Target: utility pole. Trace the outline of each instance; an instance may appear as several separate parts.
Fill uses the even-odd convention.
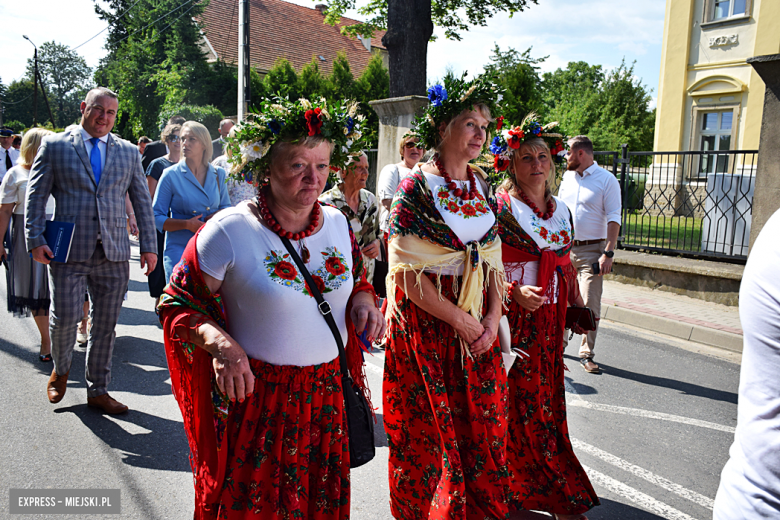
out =
[[[249,11],[249,0],[235,0],[239,2],[239,20],[238,43],[238,118],[239,122],[243,121],[246,113],[248,103],[251,98],[250,61],[249,36],[250,36],[249,25],[250,16]]]
[[[38,82],[37,57],[37,46],[25,35],[23,35],[23,38],[30,42],[34,47],[34,68],[35,74],[34,81],[33,104],[33,127],[37,126],[37,86]]]
[[[39,74],[37,62],[37,46],[30,40],[28,36],[23,35],[23,38],[30,42],[34,47],[35,51],[34,52],[34,94],[33,92],[34,100],[33,127],[37,125],[37,85],[40,84],[42,93],[49,115],[52,127],[56,127],[56,123],[52,114],[45,91],[44,86]]]

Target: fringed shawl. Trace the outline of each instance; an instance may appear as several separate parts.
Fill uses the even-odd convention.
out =
[[[183,340],[187,336],[181,329],[189,329],[191,315],[203,315],[213,320],[227,332],[227,320],[221,295],[212,293],[206,284],[198,262],[196,244],[199,232],[189,241],[179,264],[173,270],[170,282],[161,298],[158,310],[163,327],[166,356],[171,377],[172,391],[180,407],[190,448],[190,461],[195,479],[196,520],[202,512],[211,510],[218,501],[225,476],[227,450],[222,448],[224,434],[228,421],[241,419],[233,416],[233,406],[226,396],[219,391],[212,365],[212,357],[207,351]],[[359,259],[352,272],[358,274],[345,314],[349,333],[346,348],[348,368],[353,379],[370,399],[363,363],[361,343],[356,334],[350,316],[354,295],[362,291],[374,292],[372,286],[365,281],[362,260],[358,247],[350,230],[353,252],[357,251]]]
[[[422,292],[420,279],[424,271],[436,273],[438,279],[445,269],[463,267],[462,282],[455,289],[458,296],[458,307],[469,313],[477,320],[482,320],[483,295],[485,287],[490,283],[491,274],[496,274],[499,283],[503,285],[504,273],[501,257],[501,244],[495,224],[481,240],[464,244],[445,222],[437,209],[424,175],[418,167],[401,181],[396,193],[388,221],[388,239],[389,273],[387,277],[387,294],[395,295],[396,286],[395,275],[400,272],[415,272],[416,282]],[[391,316],[398,311],[397,303],[391,295],[389,299],[388,312]],[[475,167],[478,174],[484,178],[484,172]],[[492,196],[488,189],[486,196],[489,203]],[[436,284],[441,299],[440,283]],[[403,287],[404,292],[408,294],[408,287]]]

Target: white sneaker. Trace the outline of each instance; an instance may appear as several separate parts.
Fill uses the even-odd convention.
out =
[[[88,333],[86,332],[82,332],[81,329],[81,324],[80,322],[79,327],[77,333],[77,343],[82,344],[84,344],[88,342]]]

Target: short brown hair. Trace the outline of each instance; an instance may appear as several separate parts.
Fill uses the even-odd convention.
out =
[[[176,132],[180,132],[182,128],[180,124],[168,124],[163,130],[161,134],[161,142],[167,142],[169,137]]]
[[[586,151],[585,152],[590,155],[593,155],[593,144],[591,140],[585,135],[579,135],[574,137],[573,137],[568,141],[569,147],[572,152],[580,150]]]
[[[151,142],[151,140],[149,137],[145,136],[141,136],[138,140],[138,144],[147,144]]]

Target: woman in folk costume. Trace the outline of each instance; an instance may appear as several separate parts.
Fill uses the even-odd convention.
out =
[[[583,305],[576,283],[576,272],[569,258],[573,235],[572,218],[564,202],[550,194],[549,179],[554,167],[553,160],[563,149],[563,136],[554,132],[557,122],[542,127],[531,113],[519,126],[504,129],[491,143],[490,150],[495,156],[495,171],[508,171],[507,179],[498,190],[496,211],[504,265],[509,286],[508,320],[510,325],[512,348],[524,351],[529,356],[519,357],[509,372],[509,434],[507,456],[512,478],[510,509],[544,510],[561,520],[587,519],[582,513],[600,503],[572,448],[567,427],[564,384],[563,337],[567,304]]]
[[[508,513],[506,498],[508,482],[505,450],[507,419],[506,377],[496,333],[502,310],[503,272],[495,219],[488,202],[491,195],[481,171],[467,164],[483,151],[497,93],[489,81],[479,78],[469,82],[449,77],[429,90],[430,105],[415,124],[422,143],[437,152],[429,163],[419,165],[398,185],[389,219],[388,324],[383,394],[384,425],[388,436],[391,510],[395,519],[504,519]]]
[[[159,304],[173,391],[182,412],[195,477],[195,519],[348,519],[350,514],[350,461],[339,352],[334,334],[339,334],[346,345],[346,365],[359,386],[367,393],[358,333],[374,338],[384,333],[384,318],[375,305],[374,289],[364,279],[362,256],[346,217],[336,208],[320,205],[317,199],[327,180],[330,165],[343,166],[350,155],[363,147],[355,105],[327,107],[323,99],[316,107],[304,98],[296,102],[263,103],[253,121],[242,126],[228,145],[233,147],[233,171],[242,176],[249,169],[261,183],[257,198],[216,214],[190,241]],[[290,251],[299,255],[329,305],[336,324],[332,333]]]

